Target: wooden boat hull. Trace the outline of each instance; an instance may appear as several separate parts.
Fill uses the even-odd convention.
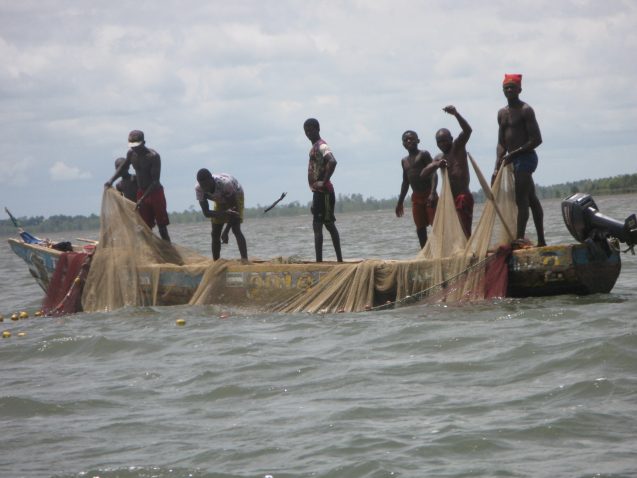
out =
[[[514,297],[547,296],[561,294],[578,294],[607,293],[611,291],[620,273],[621,265],[619,253],[611,248],[606,255],[602,255],[585,244],[573,244],[514,250],[510,256],[508,266],[509,271],[507,296]],[[257,308],[289,299],[301,291],[317,283],[331,270],[340,264],[332,262],[317,263],[311,262],[297,263],[257,262],[248,264],[230,261],[225,273],[222,291],[214,302],[221,305],[246,305]],[[187,304],[201,281],[203,273],[188,273],[178,270],[161,270],[155,304],[160,305],[174,305]],[[19,240],[9,239],[10,248],[26,262],[29,271],[41,288],[46,291],[61,252],[47,247],[25,243]],[[152,267],[140,271],[140,281],[150,298]],[[380,305],[395,298],[379,294],[374,305]]]
[[[607,293],[612,290],[621,271],[621,262],[619,252],[613,248],[609,250],[610,255],[602,254],[585,244],[573,244],[516,250],[511,255],[509,262],[509,273],[508,296],[515,297],[546,296],[564,294],[573,294],[584,295],[596,293]]]

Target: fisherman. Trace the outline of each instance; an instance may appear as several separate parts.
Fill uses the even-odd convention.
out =
[[[137,180],[135,175],[131,175],[129,169],[125,169],[127,170],[121,172],[121,178],[115,185],[116,190],[120,192],[125,198],[133,202],[137,202]],[[121,157],[115,160],[115,170],[117,171],[121,165],[125,160],[125,158]]]
[[[412,214],[421,249],[427,243],[427,226],[433,224],[438,197],[436,192],[437,182],[437,175],[434,168],[425,169],[432,163],[432,158],[429,152],[418,148],[420,141],[416,132],[409,130],[402,133],[402,144],[409,154],[401,160],[403,176],[398,202],[395,209],[396,216],[401,218],[404,214],[404,200],[411,185],[412,191],[411,201],[412,205]]]
[[[466,145],[472,133],[472,128],[468,123],[457,111],[452,104],[442,109],[447,113],[455,116],[462,130],[455,140],[447,128],[438,129],[435,137],[438,146],[441,151],[433,160],[431,168],[436,169],[442,167],[446,167],[457,214],[466,237],[471,236],[474,199],[469,189],[470,177],[467,156]]]
[[[537,169],[538,157],[535,150],[542,142],[540,130],[532,107],[520,99],[522,74],[505,74],[503,82],[503,91],[508,103],[505,107],[499,110],[497,117],[499,127],[496,164],[492,179],[493,182],[501,166],[512,162],[514,167],[515,195],[518,212],[516,243],[524,243],[525,231],[529,216],[530,206],[537,234],[538,247],[546,245],[543,222],[543,210],[535,190],[535,186],[532,174]]]
[[[339,233],[335,225],[334,209],[335,205],[335,195],[334,188],[330,180],[334,172],[337,163],[330,148],[320,135],[320,125],[317,119],[309,118],[303,124],[305,134],[312,144],[309,154],[308,171],[308,183],[313,195],[311,211],[313,215],[313,224],[316,262],[322,262],[323,244],[323,225],[330,234],[338,262],[343,262],[342,256]]]
[[[237,179],[230,175],[222,173],[213,175],[208,169],[202,168],[197,173],[195,190],[196,198],[199,203],[204,216],[211,219],[212,227],[212,252],[213,260],[218,260],[220,256],[222,230],[225,223],[230,227],[236,239],[242,262],[248,262],[247,244],[241,229],[244,211],[244,192]],[[209,209],[209,200],[214,202],[214,211]]]
[[[128,140],[129,149],[126,157],[110,180],[105,183],[105,187],[112,187],[114,181],[122,175],[132,165],[136,173],[137,184],[136,205],[140,215],[144,221],[151,229],[157,224],[161,238],[170,243],[170,239],[167,228],[169,220],[163,187],[160,182],[161,166],[160,156],[156,151],[145,146],[144,132],[138,130],[134,130],[129,133]]]

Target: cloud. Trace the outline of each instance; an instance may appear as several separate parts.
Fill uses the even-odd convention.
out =
[[[0,170],[3,172],[0,175],[0,184],[8,186],[16,186],[21,187],[28,183],[29,177],[29,173],[32,169],[35,162],[30,158],[25,158],[19,161],[13,161],[6,159],[0,159]]]
[[[82,172],[79,168],[66,165],[63,161],[57,161],[49,169],[50,176],[53,181],[62,181],[83,180],[92,178],[92,174],[89,172]]]
[[[126,136],[131,129],[144,129],[149,146],[162,154],[162,180],[171,210],[183,210],[193,202],[191,187],[195,172],[202,167],[235,175],[246,189],[246,206],[272,202],[272,191],[287,190],[289,200],[309,201],[304,176],[309,144],[301,128],[306,117],[317,117],[339,163],[334,179],[338,192],[388,197],[398,194],[401,176],[399,159],[405,154],[399,138],[405,129],[416,129],[424,149],[437,152],[433,134],[442,126],[457,134],[458,124],[440,108],[453,103],[474,127],[469,148],[484,171],[493,167],[497,137],[496,112],[505,102],[500,85],[505,70],[524,73],[523,100],[534,106],[544,138],[536,180],[541,184],[634,172],[635,124],[637,117],[637,64],[628,60],[637,48],[637,4],[631,0],[613,2],[613,9],[596,1],[486,0],[482,2],[430,0],[323,0],[317,14],[316,5],[290,0],[211,0],[139,2],[133,15],[126,1],[92,2],[62,0],[52,3],[24,0],[20,2],[0,2],[0,154],[2,194],[18,194],[25,180],[36,181],[51,201],[24,203],[25,209],[49,214],[92,213],[100,204],[59,200],[60,181],[76,180],[73,192],[83,197],[98,196],[103,183],[113,174],[113,160],[126,152]],[[614,159],[602,168],[600,159],[612,150]]]

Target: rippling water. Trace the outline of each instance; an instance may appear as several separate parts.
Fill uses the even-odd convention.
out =
[[[410,307],[389,311],[326,315],[245,314],[241,311],[210,307],[135,308],[103,314],[82,314],[61,318],[36,318],[0,324],[14,336],[0,340],[0,477],[248,477],[252,478],[331,477],[637,477],[637,359],[636,318],[637,257],[624,254],[622,273],[612,294],[494,301],[476,305]],[[390,211],[338,216],[345,257],[411,257],[418,249],[411,218],[395,219]],[[313,257],[311,217],[248,220],[244,227],[251,256],[295,255]],[[0,253],[0,313],[37,309],[43,296],[23,265],[5,244]],[[204,223],[169,229],[175,242],[209,253],[209,226]],[[548,243],[571,242],[560,215],[558,201],[544,201]],[[637,195],[595,198],[602,212],[621,220],[637,209]],[[239,257],[233,239],[222,250],[223,257]],[[326,234],[326,259],[334,256]],[[186,318],[186,327],[175,326],[178,318]]]

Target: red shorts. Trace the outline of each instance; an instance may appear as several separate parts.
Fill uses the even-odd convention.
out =
[[[461,194],[455,197],[455,208],[464,232],[467,238],[471,236],[474,201],[473,197],[471,193],[467,193]]]
[[[162,186],[158,186],[144,199],[139,208],[139,214],[147,225],[152,229],[156,225],[168,225],[169,221],[165,196]],[[144,191],[138,188],[137,195],[137,201],[143,196]]]
[[[436,208],[428,205],[428,200],[430,195],[430,191],[423,192],[413,192],[411,197],[412,203],[412,215],[417,229],[425,228],[429,225],[433,224]]]

